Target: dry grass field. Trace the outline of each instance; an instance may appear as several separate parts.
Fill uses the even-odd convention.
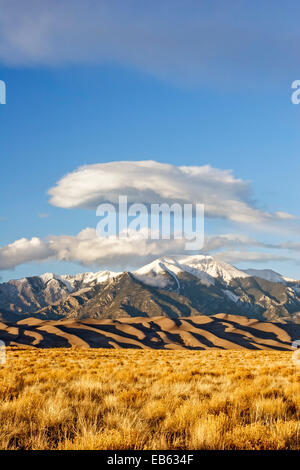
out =
[[[119,349],[19,349],[7,349],[7,363],[0,366],[0,449],[300,449],[300,368],[293,365],[291,352],[238,350],[174,351]]]

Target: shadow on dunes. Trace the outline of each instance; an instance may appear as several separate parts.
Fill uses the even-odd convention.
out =
[[[292,350],[292,342],[300,337],[300,325],[284,323],[263,322],[243,316],[223,314],[219,314],[211,316],[202,315],[176,318],[162,317],[155,317],[147,318],[143,316],[121,318],[117,320],[101,319],[91,319],[77,320],[73,319],[55,320],[43,320],[36,318],[23,319],[16,323],[0,322],[0,339],[4,341],[7,346],[22,346],[43,348],[60,347],[103,348],[172,349],[185,349],[200,350],[213,348],[222,349],[263,349]]]
[[[66,348],[71,346],[67,339],[54,334],[49,333],[28,325],[24,326],[19,325],[13,326],[10,324],[6,325],[6,328],[3,328],[2,324],[0,324],[0,340],[4,341],[7,346],[23,346],[45,348],[58,347],[62,347]]]
[[[264,342],[263,340],[267,340],[263,349],[269,349],[268,341],[271,340],[277,341],[278,339],[275,334],[271,333],[269,334],[262,331],[255,330],[250,327],[245,327],[235,322],[221,322],[214,319],[212,323],[206,325],[205,331],[206,337],[203,333],[200,328],[198,333],[194,332],[193,334],[201,341],[208,345],[208,347],[215,347],[217,346],[221,349],[230,349],[234,348],[234,345],[239,348],[252,349],[254,350],[261,349]],[[274,349],[285,350],[290,346],[291,342],[287,344],[280,341]],[[198,325],[194,323],[193,320],[187,319],[186,321],[190,323],[195,329]],[[211,340],[207,339],[207,333],[210,333]],[[232,343],[233,346],[226,345],[225,342]],[[219,338],[214,340],[212,335],[213,335]]]
[[[120,348],[140,348],[143,346],[139,342],[134,339],[128,338],[112,331],[106,330],[100,330],[95,332],[94,327],[93,329],[88,327],[84,328],[80,328],[80,324],[78,327],[58,326],[59,329],[67,334],[81,338],[85,342],[87,347],[96,348],[113,348],[112,343],[116,343]]]

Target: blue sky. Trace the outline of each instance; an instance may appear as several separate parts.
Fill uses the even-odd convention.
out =
[[[8,249],[16,240],[36,237],[41,241],[53,236],[75,236],[87,227],[95,228],[97,221],[94,210],[58,207],[50,203],[47,191],[80,166],[110,162],[151,160],[179,167],[184,165],[200,167],[206,165],[222,170],[232,170],[234,177],[248,183],[252,193],[251,205],[261,211],[289,213],[294,217],[262,228],[253,223],[239,225],[225,218],[209,217],[206,224],[206,235],[238,234],[255,238],[259,244],[244,244],[239,263],[232,247],[225,258],[241,267],[271,268],[300,279],[299,229],[299,179],[300,107],[291,103],[291,82],[300,78],[296,46],[299,41],[297,19],[300,7],[297,1],[278,2],[255,2],[230,1],[226,12],[219,1],[212,7],[211,2],[181,1],[151,2],[147,5],[135,2],[28,1],[25,9],[24,2],[0,0],[0,78],[7,84],[7,105],[0,105],[1,172],[0,249],[0,274],[3,280],[52,271],[59,273],[118,267],[118,262],[100,255],[90,262],[71,256],[35,255],[30,248],[25,257],[23,251],[19,259],[14,247]],[[134,255],[123,262],[130,267],[135,264]],[[244,252],[257,253],[250,258]],[[68,14],[62,18],[61,7]],[[237,243],[236,251],[240,254],[241,246]],[[137,263],[143,263],[142,255]]]

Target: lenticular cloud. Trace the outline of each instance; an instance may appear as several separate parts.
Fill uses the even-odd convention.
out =
[[[282,219],[282,213],[271,214],[256,208],[251,198],[251,189],[248,182],[235,178],[231,170],[221,170],[208,165],[198,166],[178,166],[151,161],[120,161],[82,166],[62,178],[54,187],[49,190],[50,203],[56,206],[66,208],[76,208],[95,209],[100,203],[109,202],[117,204],[120,195],[127,195],[129,203],[141,203],[148,204],[165,202],[171,204],[175,202],[184,203],[198,203],[205,204],[205,213],[207,217],[224,218],[232,221],[246,223],[260,223]],[[285,217],[291,217],[287,213]]]

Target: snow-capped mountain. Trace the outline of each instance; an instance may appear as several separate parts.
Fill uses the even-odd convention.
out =
[[[124,316],[154,316],[165,315],[173,317],[196,315],[200,313],[208,315],[219,313],[227,313],[271,320],[285,319],[296,322],[300,315],[300,282],[292,280],[270,270],[240,270],[212,256],[196,255],[194,256],[172,256],[162,257],[133,272],[116,273],[108,271],[90,272],[73,276],[67,275],[58,276],[51,273],[15,280],[0,284],[0,317],[14,321],[16,316],[25,315],[36,315],[42,318],[83,318],[87,317],[98,318],[116,318]]]
[[[55,276],[58,278],[67,286],[70,291],[81,289],[95,284],[104,282],[111,278],[118,276],[120,273],[114,272],[107,270],[103,271],[99,271],[95,273],[91,272],[81,273],[74,275],[67,275]],[[46,275],[42,275],[41,278]]]
[[[35,311],[48,305],[54,304],[67,296],[71,293],[99,283],[104,282],[113,277],[119,274],[108,271],[100,271],[95,273],[90,272],[74,275],[64,275],[60,276],[52,273],[46,273],[40,276],[27,277],[17,280],[11,280],[5,283],[0,283],[0,311],[11,312],[20,314]]]
[[[134,272],[133,275],[138,279],[150,285],[161,287],[165,287],[171,282],[166,275],[167,274],[171,275],[179,284],[178,275],[184,273],[188,273],[196,277],[205,285],[215,285],[216,279],[220,280],[226,284],[235,278],[244,278],[249,276],[246,272],[239,270],[227,263],[221,261],[211,256],[199,255],[194,256],[173,256],[160,258]]]

